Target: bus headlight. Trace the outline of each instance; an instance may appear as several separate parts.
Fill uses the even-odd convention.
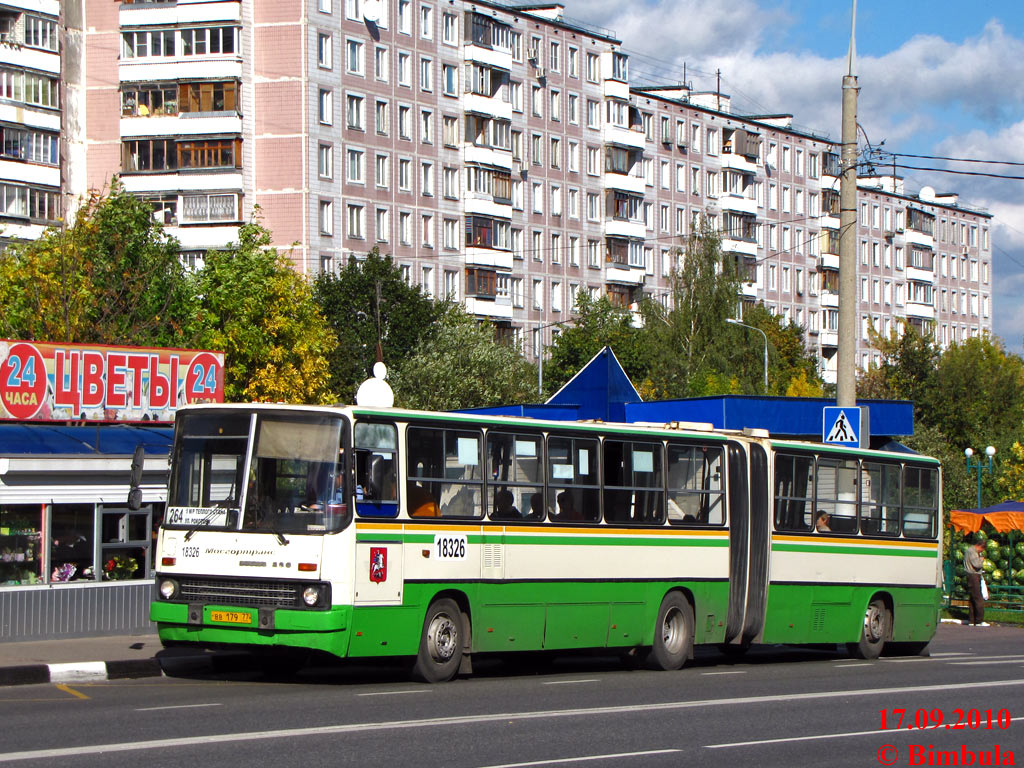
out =
[[[164,579],[159,582],[159,593],[164,599],[169,600],[177,596],[179,589],[178,583],[172,579]]]
[[[311,585],[304,588],[302,595],[303,602],[308,606],[312,607],[317,605],[320,601],[321,597],[321,587],[318,585]]]

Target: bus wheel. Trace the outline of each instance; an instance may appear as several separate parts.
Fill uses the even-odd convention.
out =
[[[860,640],[856,643],[847,644],[848,652],[856,658],[865,659],[877,659],[881,653],[891,624],[891,617],[888,609],[882,599],[875,599],[869,605],[865,614]]]
[[[692,654],[694,618],[692,608],[684,596],[677,592],[671,592],[664,598],[659,609],[649,661],[657,668],[664,670],[676,670],[681,668]]]
[[[449,681],[457,674],[463,654],[462,613],[454,600],[443,598],[432,603],[428,609],[424,622],[419,650],[413,670],[413,677],[423,682],[434,683]]]

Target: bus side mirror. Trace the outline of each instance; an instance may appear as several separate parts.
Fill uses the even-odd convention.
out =
[[[130,489],[128,494],[127,503],[128,508],[133,511],[141,509],[142,505],[142,493],[140,487],[141,483],[145,457],[145,450],[143,445],[139,443],[136,447],[132,458],[130,480]]]

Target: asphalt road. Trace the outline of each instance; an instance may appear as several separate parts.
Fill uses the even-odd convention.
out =
[[[975,766],[998,745],[1000,761],[1024,759],[1024,629],[941,626],[928,657],[891,658],[859,663],[834,650],[757,648],[740,661],[728,660],[712,649],[701,650],[694,664],[675,673],[625,670],[617,658],[597,656],[479,661],[474,676],[435,686],[409,683],[403,667],[334,666],[310,668],[296,675],[266,675],[241,662],[215,674],[196,674],[179,668],[172,677],[78,685],[44,685],[0,688],[0,766],[143,766],[371,766],[482,768],[541,766],[788,766],[811,765],[848,766],[965,764],[968,751]]]

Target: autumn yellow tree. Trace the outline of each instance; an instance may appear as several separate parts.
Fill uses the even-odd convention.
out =
[[[338,342],[314,301],[310,283],[293,269],[287,257],[270,247],[271,233],[256,222],[251,222],[240,227],[238,242],[226,250],[210,252],[197,278],[198,306],[195,319],[195,340],[200,347],[225,351],[225,399],[326,404],[337,400],[329,388],[328,357]]]

